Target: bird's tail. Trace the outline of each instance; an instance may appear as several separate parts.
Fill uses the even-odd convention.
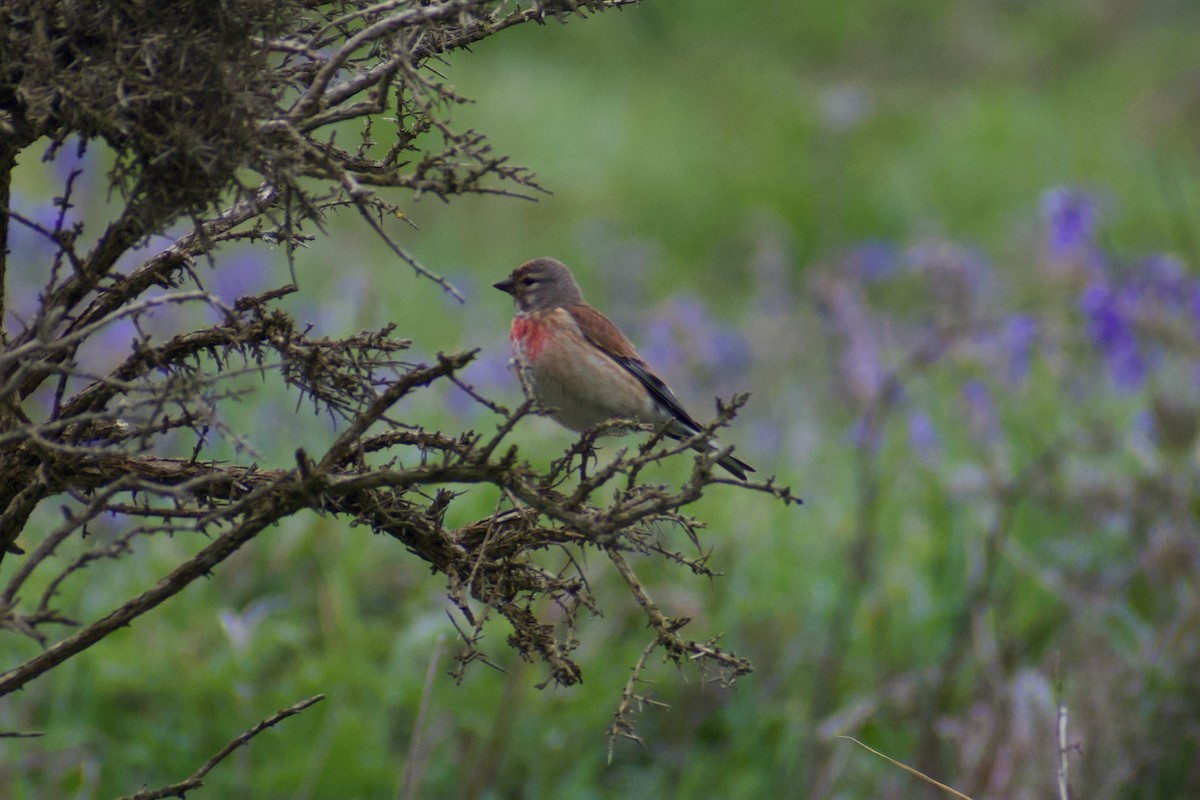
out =
[[[718,460],[718,465],[740,480],[747,480],[747,473],[756,472],[751,466],[730,454]],[[716,443],[712,443],[713,448],[717,449]]]
[[[739,480],[747,480],[747,473],[756,472],[751,466],[730,454],[718,459],[717,464]],[[691,430],[676,420],[668,428],[665,434],[677,440],[681,440],[694,435],[697,431]],[[706,442],[699,443],[693,448],[699,452],[704,452],[706,445],[709,450],[718,451],[722,449],[714,440],[710,439]]]

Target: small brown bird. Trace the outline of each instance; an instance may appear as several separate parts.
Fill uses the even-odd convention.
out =
[[[646,364],[626,336],[604,315],[584,302],[577,282],[565,265],[551,258],[539,258],[524,263],[494,287],[513,296],[516,308],[510,335],[514,356],[539,402],[551,410],[550,417],[572,431],[581,432],[610,418],[621,417],[656,424],[670,422],[665,433],[675,439],[687,438],[702,428],[686,411],[666,383]],[[718,460],[719,465],[741,480],[754,469],[730,454]],[[713,450],[721,449],[710,440],[709,445]]]

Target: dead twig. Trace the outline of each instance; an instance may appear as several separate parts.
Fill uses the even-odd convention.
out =
[[[318,694],[275,713],[233,739],[185,780],[153,790],[143,788],[131,795],[124,796],[120,800],[161,800],[165,798],[183,798],[186,793],[202,786],[205,776],[222,761],[235,751],[248,744],[256,736],[286,719],[302,712],[313,705],[325,699],[325,694]]]

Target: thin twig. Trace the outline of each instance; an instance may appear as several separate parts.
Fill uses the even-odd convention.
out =
[[[239,748],[248,744],[252,739],[265,730],[325,699],[325,694],[318,694],[282,710],[263,720],[228,743],[187,779],[155,790],[142,789],[131,795],[124,796],[121,800],[161,800],[165,798],[183,798],[188,792],[201,786],[206,775],[223,760]]]
[[[644,702],[665,708],[665,704],[645,698],[636,694],[636,687],[648,658],[661,644],[660,638],[655,637],[644,647],[642,652],[631,668],[630,675],[623,688],[620,702],[615,710],[608,731],[608,740],[607,763],[612,764],[615,742],[618,737],[628,739],[644,746],[644,741],[637,734],[631,719],[634,712],[633,705],[637,704],[639,713]]]
[[[899,761],[888,756],[852,737],[839,734],[837,738],[850,741],[877,756],[930,784],[944,791],[961,800],[972,800],[972,798],[933,778]]]

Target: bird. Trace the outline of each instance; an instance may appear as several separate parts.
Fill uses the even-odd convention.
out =
[[[642,358],[628,338],[607,317],[584,301],[579,285],[566,265],[554,259],[541,257],[523,263],[493,287],[512,296],[515,307],[510,336],[514,359],[533,395],[555,421],[570,430],[580,433],[611,418],[624,418],[666,426],[665,434],[677,440],[696,434],[702,427],[683,407],[676,395]],[[736,478],[744,481],[753,467],[727,453],[716,462]],[[706,445],[715,451],[720,449],[711,439]]]

